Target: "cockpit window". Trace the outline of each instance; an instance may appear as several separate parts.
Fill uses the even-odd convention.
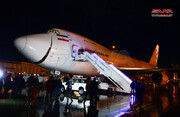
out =
[[[49,31],[48,29],[48,32],[52,32],[60,35],[60,32],[57,30],[50,29]]]

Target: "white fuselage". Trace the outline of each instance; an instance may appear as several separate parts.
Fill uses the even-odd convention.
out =
[[[24,36],[16,39],[15,41],[15,45],[22,54],[24,55],[33,62],[36,63],[41,66],[52,70],[55,70],[67,73],[75,74],[88,75],[96,75],[99,73],[97,69],[87,61],[78,61],[74,60],[75,55],[78,53],[78,49],[82,49],[91,53],[95,52],[96,53],[103,59],[108,62],[113,64],[117,67],[136,68],[156,68],[157,66],[149,64],[149,63],[139,60],[114,52],[95,42],[89,39],[74,33],[65,30],[59,29],[53,29],[53,31],[48,32],[49,33],[30,35]],[[58,31],[56,32],[52,32],[54,31]]]

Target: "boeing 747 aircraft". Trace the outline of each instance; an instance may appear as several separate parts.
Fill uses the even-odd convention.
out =
[[[17,38],[14,43],[16,48],[26,57],[31,61],[43,67],[56,71],[73,74],[84,75],[89,75],[93,76],[103,73],[101,72],[106,72],[112,69],[120,74],[118,70],[139,72],[140,71],[147,71],[148,73],[152,73],[153,78],[157,79],[163,83],[167,83],[168,79],[167,75],[162,70],[158,69],[157,65],[159,52],[159,45],[156,46],[151,58],[149,62],[141,61],[143,60],[138,60],[128,56],[112,51],[101,45],[85,37],[72,32],[61,29],[54,28],[47,31],[47,33],[28,35]],[[98,63],[90,57],[93,53],[97,55],[95,57],[100,62]],[[116,84],[116,79],[110,79],[113,83],[114,81],[116,85],[122,88],[118,83]],[[109,73],[104,73],[106,77],[108,74],[113,74],[110,72]],[[131,80],[127,80],[128,83],[131,83]],[[110,68],[106,66],[107,64],[111,66]],[[83,56],[85,52],[89,54],[87,54]]]

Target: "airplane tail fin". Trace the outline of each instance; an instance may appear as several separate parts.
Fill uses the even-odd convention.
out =
[[[157,65],[159,52],[159,45],[156,45],[156,47],[150,60],[149,63],[153,65]]]

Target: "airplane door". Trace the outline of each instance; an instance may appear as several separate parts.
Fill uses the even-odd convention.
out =
[[[74,59],[78,53],[78,48],[79,50],[78,46],[74,45],[72,47],[72,54],[71,54]]]

